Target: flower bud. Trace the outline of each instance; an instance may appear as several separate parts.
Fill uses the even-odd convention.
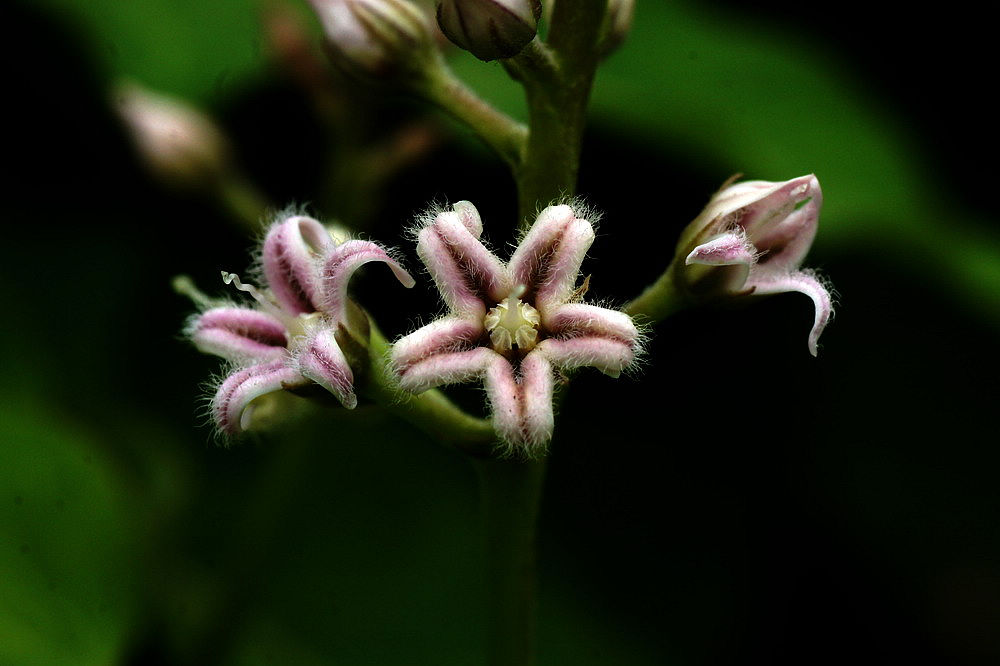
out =
[[[632,26],[635,8],[635,0],[608,0],[608,6],[601,26],[600,33],[599,51],[601,56],[606,56],[620,47],[628,35]]]
[[[770,294],[796,291],[811,297],[815,307],[814,323],[808,341],[810,352],[816,356],[818,339],[832,313],[830,292],[812,271],[799,269],[816,234],[822,199],[819,183],[815,176],[808,175],[783,182],[751,181],[726,185],[715,194],[701,214],[685,229],[678,245],[674,264],[678,282],[688,295],[697,298]]]
[[[146,89],[134,83],[126,83],[119,86],[115,94],[115,100],[119,114],[130,134],[139,156],[155,176],[172,184],[184,187],[200,187],[207,179],[213,180],[225,173],[228,149],[223,134],[206,115],[181,101]]]
[[[454,43],[484,61],[488,61],[516,56],[535,37],[541,10],[540,0],[441,0],[437,6],[437,19],[442,31]]]
[[[389,78],[405,68],[420,67],[421,56],[431,51],[433,43],[428,18],[419,6],[408,0],[309,0],[322,25],[330,56],[336,66],[350,73],[375,78]]]

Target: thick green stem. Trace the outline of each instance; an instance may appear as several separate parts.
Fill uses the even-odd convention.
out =
[[[590,92],[598,62],[596,45],[599,30],[606,6],[606,0],[580,0],[573,2],[556,3],[547,45],[533,44],[514,60],[514,69],[524,85],[529,106],[530,128],[524,161],[515,174],[518,184],[520,223],[522,228],[529,226],[537,210],[554,200],[575,194],[580,157],[581,144]]]
[[[623,309],[626,313],[645,322],[651,323],[660,322],[689,304],[689,297],[678,287],[676,262],[673,262],[656,281],[648,287],[637,297],[625,305]]]
[[[536,526],[545,471],[545,461],[478,460],[476,465],[480,481],[481,501],[484,523],[485,551],[490,601],[489,624],[489,666],[527,666],[534,663],[536,602],[535,598],[536,576],[535,552]]]

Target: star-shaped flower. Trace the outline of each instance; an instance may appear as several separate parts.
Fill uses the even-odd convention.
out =
[[[513,451],[529,456],[539,455],[552,436],[554,371],[590,365],[615,378],[633,362],[639,346],[639,332],[629,316],[619,311],[580,302],[583,289],[576,288],[580,266],[594,238],[593,226],[566,205],[551,206],[542,211],[506,265],[479,241],[483,226],[476,207],[464,201],[439,214],[418,232],[417,250],[439,290],[450,313],[395,342],[391,361],[403,389],[417,393],[437,386],[480,379],[484,382],[496,433]]]
[[[380,246],[368,241],[350,240],[337,244],[323,226],[314,219],[296,215],[276,223],[270,229],[262,246],[261,267],[268,289],[262,290],[241,283],[235,275],[223,273],[226,280],[257,299],[256,308],[229,306],[211,308],[194,318],[187,330],[198,350],[220,356],[234,362],[235,370],[221,382],[212,401],[212,416],[221,432],[233,436],[245,430],[252,416],[252,401],[265,394],[314,382],[327,389],[347,408],[354,408],[358,402],[353,389],[354,374],[335,336],[347,320],[347,286],[352,275],[363,264],[374,261],[387,263],[403,286],[412,287],[415,281]]]
[[[682,235],[677,250],[677,258],[685,258],[680,274],[688,291],[694,295],[721,293],[731,295],[753,294],[760,295],[797,291],[811,297],[815,307],[814,322],[808,340],[809,351],[816,356],[818,340],[832,313],[831,294],[812,271],[800,268],[816,234],[822,195],[818,180],[812,174],[783,182],[749,181],[726,185],[715,194],[701,214],[690,224]]]

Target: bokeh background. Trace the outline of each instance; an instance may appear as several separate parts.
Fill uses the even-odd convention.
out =
[[[833,664],[867,662],[994,664],[1000,657],[1000,462],[995,414],[1000,288],[1000,234],[996,225],[992,29],[969,3],[905,13],[854,0],[817,8],[780,0],[753,3],[640,0],[632,37],[598,74],[579,190],[605,215],[586,270],[595,296],[625,302],[666,267],[678,232],[732,172],[775,181],[814,171],[824,186],[825,210],[810,260],[836,285],[839,307],[816,360],[805,349],[812,308],[807,298],[785,294],[741,308],[688,311],[657,327],[640,376],[618,381],[582,372],[565,397],[554,440],[540,527],[540,664]],[[386,92],[362,94],[365,125],[333,132],[262,33],[260,4],[244,0],[7,0],[0,12],[5,110],[0,335],[0,664],[481,664],[485,634],[475,477],[466,460],[375,409],[304,409],[301,417],[229,449],[218,447],[201,411],[205,382],[219,366],[190,348],[178,334],[192,305],[169,288],[173,275],[189,274],[210,293],[223,293],[218,270],[244,270],[255,235],[209,197],[165,187],[144,171],[112,109],[109,91],[122,75],[186,99],[210,113],[229,134],[248,179],[275,205],[301,202],[322,218],[351,217],[373,238],[398,246],[418,265],[400,230],[431,200],[471,199],[481,208],[493,246],[505,247],[515,223],[513,185],[502,167],[465,132],[422,106]],[[372,146],[417,118],[428,133],[427,149],[392,173],[359,210],[342,196],[348,176],[323,164],[346,138]],[[375,269],[358,276],[356,293],[390,335],[400,334],[437,307],[428,281],[406,294]],[[487,97],[516,115],[522,111],[519,93],[498,67],[456,54],[455,68]]]

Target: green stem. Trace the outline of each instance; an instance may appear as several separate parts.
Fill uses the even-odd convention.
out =
[[[575,194],[587,105],[598,62],[596,45],[600,26],[606,7],[606,0],[580,0],[556,3],[547,46],[534,42],[521,54],[514,58],[513,69],[525,88],[529,110],[530,129],[523,164],[515,173],[519,195],[520,224],[523,229],[529,226],[537,210],[555,200]]]
[[[689,305],[690,298],[678,287],[676,262],[672,262],[660,277],[637,297],[625,305],[623,309],[629,315],[639,318],[648,323],[653,323],[661,321]]]
[[[262,194],[243,176],[234,172],[230,172],[219,179],[215,186],[215,195],[223,207],[235,221],[239,222],[246,228],[256,233],[260,231],[264,222],[264,216],[270,207]]]
[[[425,70],[417,86],[421,94],[476,132],[515,172],[523,160],[527,130],[523,125],[501,112],[485,101],[456,77],[441,59]]]
[[[413,396],[403,396],[393,380],[388,358],[389,344],[372,322],[371,326],[369,353],[370,365],[360,389],[365,395],[379,404],[388,411],[411,423],[443,443],[450,445],[476,458],[486,457],[492,453],[495,435],[491,421],[472,416],[463,411],[435,388]]]
[[[535,551],[536,526],[545,470],[545,461],[478,460],[475,465],[479,474],[490,606],[488,638],[490,666],[528,666],[534,662],[536,604],[535,599],[536,576]]]

